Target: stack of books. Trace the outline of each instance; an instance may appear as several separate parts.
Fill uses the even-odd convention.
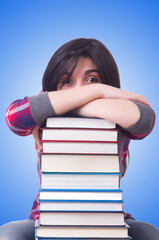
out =
[[[118,131],[115,124],[102,119],[90,118],[73,118],[56,117],[47,119],[46,128],[42,129],[43,154],[41,152],[41,187],[39,197],[39,204],[40,218],[36,224],[35,237],[36,240],[59,239],[79,239],[83,240],[90,239],[130,239],[128,236],[128,226],[125,225],[123,208],[122,193],[120,186],[120,171],[118,149]]]

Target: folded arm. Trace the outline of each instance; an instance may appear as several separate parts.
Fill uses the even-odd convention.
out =
[[[98,99],[100,100],[95,100],[75,110],[75,113],[78,115],[88,117],[93,117],[102,118],[108,120],[117,124],[123,134],[128,136],[129,138],[138,139],[144,138],[146,136],[150,133],[153,128],[155,121],[155,114],[152,108],[149,106],[140,102],[124,99]]]
[[[62,115],[68,112],[77,109],[81,109],[78,111],[85,111],[84,116],[88,114],[94,116],[101,118],[105,118],[115,122],[124,127],[129,127],[136,122],[139,118],[139,112],[138,108],[130,102],[123,101],[129,99],[138,101],[150,105],[148,101],[141,95],[132,93],[110,86],[103,84],[91,84],[76,88],[65,90],[50,92],[42,92],[36,95],[22,99],[17,100],[11,104],[7,110],[6,115],[6,121],[10,129],[15,133],[21,136],[26,136],[33,133],[34,137],[37,136],[37,132],[39,127],[49,116]],[[119,111],[123,106],[127,106],[129,113],[131,109],[137,113],[133,116],[129,118],[125,117],[130,115],[123,111]],[[120,119],[118,119],[117,111],[121,112],[120,113]],[[114,113],[112,109],[116,109]],[[117,109],[113,107],[118,106]],[[88,110],[86,114],[86,109]],[[121,105],[118,103],[122,103]],[[127,121],[123,120],[127,119]]]

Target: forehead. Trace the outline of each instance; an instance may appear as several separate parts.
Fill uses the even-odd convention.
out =
[[[90,66],[96,67],[96,64],[95,63],[91,58],[87,57],[80,57],[77,63],[76,67],[83,66],[89,67]]]
[[[87,71],[88,70],[97,70],[97,66],[96,65],[92,59],[88,57],[80,57],[75,68],[73,72],[73,74],[76,74]]]
[[[61,70],[61,75],[59,79],[60,80],[67,76],[68,77],[74,76],[75,78],[78,75],[85,75],[89,73],[94,71],[95,72],[99,73],[98,70],[98,69],[94,61],[89,57],[82,56],[76,61],[78,62],[73,61],[73,59],[71,59],[70,64],[68,61],[68,64],[67,64],[65,69],[64,67],[62,72]]]

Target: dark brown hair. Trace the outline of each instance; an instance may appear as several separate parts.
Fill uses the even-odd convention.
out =
[[[98,69],[100,78],[102,83],[105,84],[120,88],[120,81],[118,69],[115,61],[112,55],[103,43],[95,39],[78,38],[80,39],[75,39],[66,43],[59,48],[52,57],[49,62],[43,76],[42,83],[43,91],[53,91],[57,90],[57,84],[61,77],[68,73],[72,74],[75,69],[79,59],[82,56],[88,57],[92,59],[96,65]]]

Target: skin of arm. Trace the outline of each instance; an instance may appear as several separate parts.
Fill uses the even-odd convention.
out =
[[[93,117],[102,118],[108,120],[117,124],[124,128],[127,128],[134,124],[138,121],[140,117],[140,113],[138,107],[132,101],[125,99],[98,99],[88,103],[81,107],[75,110],[75,113],[80,116],[87,117]]]

